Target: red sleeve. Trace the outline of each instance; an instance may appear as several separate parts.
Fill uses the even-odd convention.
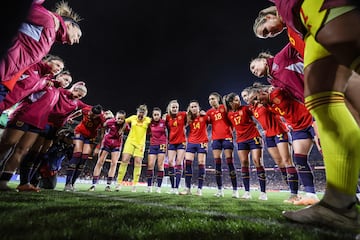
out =
[[[84,115],[88,114],[91,109],[91,106],[87,106],[89,107],[86,107],[81,110],[83,115]]]
[[[128,124],[127,123],[124,129],[124,132],[128,133],[130,130],[130,125]]]
[[[39,70],[40,74],[40,76],[44,76],[44,75],[52,73],[51,72],[51,67],[47,64],[41,61],[40,62],[36,64],[36,68]]]
[[[53,17],[49,11],[45,7],[40,4],[38,4],[34,3],[32,6],[27,18],[27,22],[28,22],[32,24],[42,26],[46,28],[49,28],[54,27],[55,23],[54,22]]]
[[[85,103],[80,100],[78,100],[78,108],[80,109],[87,108],[91,108],[91,106]]]
[[[102,122],[101,126],[103,126],[103,125],[106,121],[106,119],[104,115],[104,113],[102,113],[100,117],[101,119],[101,124]]]
[[[283,95],[281,89],[277,88],[276,88],[269,94],[269,98],[270,102],[272,102],[276,99],[280,99],[281,100],[283,99]],[[275,104],[278,104],[276,101]]]
[[[249,116],[254,116],[254,115],[249,106],[247,104],[246,107],[246,111]]]
[[[304,42],[300,35],[290,26],[287,26],[287,31],[289,40],[291,45],[292,45],[293,49],[297,51],[300,55],[302,59],[304,56],[305,43]]]

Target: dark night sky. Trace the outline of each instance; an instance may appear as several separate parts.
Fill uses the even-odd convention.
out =
[[[209,108],[207,99],[210,92],[216,91],[223,95],[233,91],[238,93],[257,79],[249,72],[249,63],[260,51],[269,50],[274,54],[285,45],[287,39],[285,33],[276,39],[267,40],[257,39],[253,33],[252,26],[259,10],[271,4],[266,0],[246,1],[224,0],[220,1],[152,0],[115,0],[99,1],[90,0],[86,1],[69,1],[69,5],[84,19],[81,23],[83,34],[79,45],[72,46],[55,44],[50,53],[58,55],[64,59],[67,67],[72,73],[75,81],[86,81],[89,93],[82,101],[91,104],[100,104],[106,109],[116,110],[123,109],[130,114],[135,113],[137,105],[146,103],[150,110],[156,105],[164,111],[168,102],[172,99],[179,99],[180,109],[185,110],[190,100],[197,99],[204,110]],[[43,5],[52,10],[56,2],[47,0]]]

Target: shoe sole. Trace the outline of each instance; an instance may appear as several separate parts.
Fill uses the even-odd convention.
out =
[[[314,205],[295,211],[285,211],[281,214],[289,220],[300,223],[309,224],[314,224],[321,225],[333,228],[343,228],[354,231],[359,231],[360,227],[360,218],[355,205],[354,210],[356,214],[356,218],[351,218],[344,215],[340,213],[334,211],[326,206],[326,204],[320,201],[320,202]]]

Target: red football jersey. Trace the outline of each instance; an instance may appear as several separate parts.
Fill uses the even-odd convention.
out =
[[[294,131],[302,130],[312,125],[313,121],[313,117],[303,103],[300,102],[293,98],[281,89],[275,88],[270,94],[269,98],[270,102],[269,109],[275,113],[283,117],[288,124],[289,124]]]
[[[186,142],[185,128],[187,116],[186,112],[183,111],[178,113],[175,117],[173,117],[169,114],[166,115],[166,123],[168,128],[169,136],[169,143],[172,144],[178,144]]]
[[[208,142],[207,128],[208,118],[206,115],[204,116],[198,116],[193,120],[189,123],[189,129],[188,142],[190,143],[194,143],[198,144],[199,143],[203,143]]]
[[[88,139],[95,138],[97,135],[97,130],[102,127],[105,121],[105,118],[102,113],[99,117],[95,118],[91,118],[89,112],[90,114],[91,109],[90,107],[86,107],[82,109],[83,118],[81,122],[75,127],[74,132],[82,134],[85,137],[90,138]]]
[[[260,134],[257,128],[255,123],[252,118],[252,113],[248,106],[240,106],[239,110],[233,111],[229,111],[228,113],[228,117],[232,125],[236,132],[236,141],[237,143],[246,141],[260,136]]]
[[[287,128],[280,118],[280,116],[272,112],[268,109],[262,105],[258,105],[251,108],[251,109],[255,118],[256,118],[259,123],[265,132],[265,136],[268,137],[272,137],[282,133],[286,133],[287,132]]]
[[[225,108],[223,104],[221,104],[217,109],[213,108],[209,109],[207,112],[207,116],[209,117],[209,121],[211,125],[212,129],[212,140],[227,139],[232,139],[232,133],[231,124],[229,120],[228,121],[227,116]]]

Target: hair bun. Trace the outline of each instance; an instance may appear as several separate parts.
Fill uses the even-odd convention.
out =
[[[79,81],[75,83],[72,85],[75,86],[81,85],[85,86],[85,82],[81,81]]]
[[[102,106],[98,104],[94,106],[93,106],[91,110],[94,114],[101,114],[103,110]]]

